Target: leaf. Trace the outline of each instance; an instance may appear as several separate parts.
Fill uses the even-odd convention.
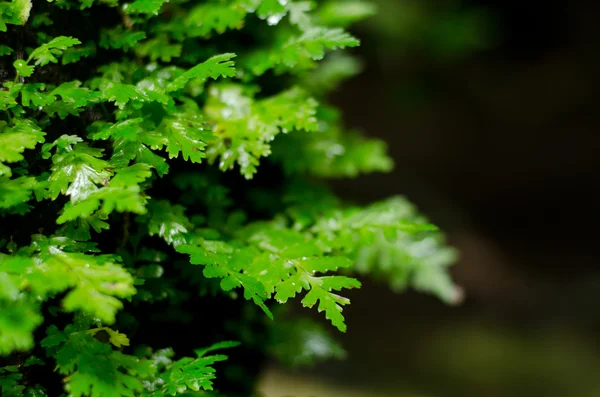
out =
[[[138,56],[143,57],[149,57],[151,61],[161,60],[163,62],[171,62],[173,58],[177,58],[181,55],[182,49],[182,45],[178,43],[174,44],[171,43],[169,37],[165,34],[161,34],[154,38],[146,40],[136,46],[135,51]]]
[[[338,28],[311,27],[298,36],[291,37],[283,43],[276,46],[270,50],[258,51],[252,54],[247,58],[245,63],[254,75],[262,75],[268,70],[274,68],[276,72],[281,73],[284,71],[292,70],[297,73],[301,71],[314,68],[316,61],[323,59],[326,50],[331,50],[358,46],[360,41],[343,30]]]
[[[72,202],[79,202],[98,190],[98,185],[103,185],[110,177],[109,165],[105,160],[101,159],[103,150],[89,147],[86,143],[66,143],[67,136],[62,136],[63,141],[57,140],[54,144],[58,148],[57,152],[52,158],[52,172],[47,180],[48,197],[55,200],[60,193],[70,196]]]
[[[53,22],[49,17],[49,12],[46,12],[40,13],[39,12],[35,14],[31,20],[31,26],[34,28],[38,28],[44,26],[50,26],[54,23]]]
[[[26,119],[16,120],[14,127],[5,127],[0,130],[0,166],[5,162],[12,163],[20,161],[24,159],[23,152],[27,149],[33,149],[39,143],[43,143],[45,134],[33,121]],[[11,176],[10,169],[3,173],[0,167],[0,175]],[[0,129],[2,127],[0,122]]]
[[[7,1],[0,3],[0,31],[5,32],[7,31],[7,24],[22,25],[23,22],[20,14],[24,13],[23,12],[23,6],[27,4],[21,0],[9,2]]]
[[[244,298],[252,301],[260,307],[272,319],[272,314],[263,302],[268,296],[263,286],[259,281],[240,272],[238,265],[239,261],[250,260],[252,254],[244,250],[240,251],[229,245],[221,241],[211,241],[205,240],[196,245],[179,245],[175,247],[178,252],[190,255],[190,263],[205,265],[204,274],[207,278],[221,278],[221,288],[226,291],[241,287],[244,289]]]
[[[15,108],[18,104],[16,100],[19,94],[20,85],[8,82],[3,84],[9,90],[0,90],[0,110],[5,111],[12,108]]]
[[[15,351],[25,351],[33,348],[34,341],[33,336],[33,330],[42,323],[43,319],[39,312],[39,308],[37,304],[23,299],[19,299],[11,301],[0,300],[0,356],[7,355]]]
[[[114,177],[106,184],[107,186],[100,188],[87,195],[79,197],[78,201],[69,203],[65,207],[61,215],[56,222],[60,224],[80,218],[86,218],[98,211],[105,216],[115,211],[122,212],[132,212],[138,214],[143,214],[147,211],[145,206],[146,200],[142,195],[142,191],[139,183],[151,176],[150,167],[146,164],[138,163],[118,171]]]
[[[364,137],[355,132],[346,132],[341,125],[339,115],[330,109],[320,107],[318,116],[319,122],[319,130],[309,134],[287,134],[274,142],[272,159],[280,163],[288,174],[310,174],[322,177],[355,177],[363,173],[384,172],[390,171],[394,163],[387,153],[387,146],[383,141]],[[289,156],[290,152],[294,152],[296,156]]]
[[[257,101],[245,93],[242,87],[238,85],[228,84],[211,87],[205,107],[205,113],[214,124],[213,130],[215,137],[207,149],[208,160],[212,163],[219,159],[219,169],[224,170],[231,169],[236,163],[240,166],[242,174],[249,180],[256,171],[259,164],[259,159],[271,153],[270,142],[281,132],[287,133],[293,130],[305,130],[310,131],[317,128],[316,115],[317,102],[299,88],[293,88],[273,96]]]
[[[128,141],[137,141],[138,137],[143,131],[143,130],[140,124],[144,121],[143,117],[123,120],[116,123],[95,122],[87,131],[91,132],[90,137],[95,140],[101,139],[104,140],[112,138],[113,139],[122,139]]]
[[[31,84],[24,84],[20,87],[21,97],[21,102],[23,106],[35,108],[43,107],[49,105],[54,102],[56,98],[52,94],[41,92],[46,89],[46,85],[41,83],[35,83]]]
[[[124,334],[107,327],[102,327],[100,328],[96,328],[88,330],[87,333],[94,335],[100,332],[106,332],[109,338],[108,341],[117,348],[121,348],[123,346],[129,346],[130,344],[128,337]]]
[[[164,199],[159,201],[152,201],[149,206],[149,211],[150,217],[148,221],[148,232],[150,236],[157,235],[163,239],[169,244],[175,247],[179,245],[187,243],[187,237],[188,231],[192,228],[192,224],[184,214],[185,207],[178,205],[173,205]]]
[[[364,0],[353,0],[347,1],[332,0],[325,3],[318,11],[318,15],[322,23],[329,26],[336,26],[345,27],[351,24],[374,15],[377,11],[377,8],[375,4]]]
[[[228,356],[222,355],[215,355],[205,356],[199,353],[199,357],[195,359],[188,357],[172,362],[161,375],[161,378],[165,380],[165,384],[162,389],[164,394],[174,396],[187,390],[197,391],[202,390],[213,390],[212,380],[216,378],[215,373],[216,372],[212,365],[217,362],[226,360]],[[218,344],[209,348],[199,350],[203,353],[211,350],[237,346],[228,342]]]
[[[188,160],[194,163],[200,163],[205,156],[204,150],[208,142],[212,137],[209,127],[201,116],[196,104],[188,103],[187,106],[181,107],[177,111],[166,116],[156,130],[162,138],[156,146],[158,148],[165,146],[170,158],[178,157],[180,153],[182,158],[187,161]]]
[[[64,238],[56,239],[37,236],[31,246],[32,255],[37,262],[20,276],[25,284],[35,293],[42,297],[64,291],[68,291],[62,302],[64,309],[68,311],[80,311],[93,315],[108,324],[114,323],[116,312],[124,306],[118,298],[127,298],[136,293],[133,284],[133,278],[125,269],[110,258],[78,252],[68,252],[64,250],[74,241]]]
[[[120,139],[115,142],[113,156],[110,161],[119,166],[123,166],[129,163],[129,161],[134,159],[138,162],[147,164],[155,168],[159,176],[162,176],[169,172],[169,166],[164,158],[156,154],[144,144],[138,141],[136,142],[127,141]]]
[[[15,9],[16,11],[21,25],[25,25],[29,18],[31,9],[32,7],[32,1],[30,0],[14,0],[13,5],[14,3]]]
[[[95,339],[88,333],[80,332],[67,332],[66,341],[56,351],[57,368],[60,373],[67,376],[66,381],[66,390],[72,395],[77,397],[86,396],[94,397],[113,396],[131,396],[142,391],[142,384],[140,378],[147,376],[153,371],[148,360],[141,360],[136,357],[123,354],[113,350],[110,346]]]
[[[77,62],[83,58],[94,56],[96,53],[96,46],[94,42],[90,41],[83,46],[77,47],[71,47],[64,51],[62,58],[62,64],[65,65]]]
[[[77,108],[88,106],[90,103],[94,103],[98,97],[98,93],[90,90],[87,88],[81,88],[81,82],[75,80],[70,82],[64,83],[59,86],[52,91],[50,95],[61,97],[62,101]]]
[[[33,73],[33,66],[29,66],[25,61],[21,59],[17,59],[13,64],[13,65],[17,71],[17,72],[20,76],[27,77],[31,76]]]
[[[412,233],[399,231],[393,238],[387,238],[381,233],[377,234],[373,243],[367,246],[361,247],[357,253],[356,270],[363,274],[370,274],[375,278],[387,282],[393,290],[400,291],[412,286],[419,291],[432,293],[448,303],[457,303],[461,297],[461,292],[451,281],[446,269],[456,260],[456,251],[442,245],[440,237],[434,233],[430,232]]]
[[[136,0],[132,3],[124,5],[124,9],[126,13],[131,14],[152,14],[157,15],[163,5],[170,0]]]
[[[207,3],[197,5],[190,10],[186,17],[184,22],[185,28],[185,34],[189,37],[205,37],[214,31],[220,34],[225,32],[226,30],[241,29],[246,15],[248,11],[238,2],[231,2],[227,3]]]
[[[362,71],[363,67],[362,63],[354,57],[342,51],[337,51],[327,55],[323,61],[319,63],[318,67],[302,78],[302,84],[309,89],[310,92],[317,94],[326,94],[334,90],[343,82],[348,79],[357,75]]]
[[[277,23],[286,15],[287,11],[285,6],[285,2],[281,2],[277,0],[263,0],[259,2],[259,5],[255,12],[259,18],[269,20],[270,18],[269,24],[273,25]]]
[[[167,85],[167,91],[169,92],[181,89],[192,79],[197,79],[201,81],[204,81],[209,78],[216,79],[219,77],[233,77],[237,73],[233,67],[234,62],[230,60],[236,56],[234,53],[227,53],[225,54],[217,55],[183,73],[183,74]]]
[[[285,365],[293,368],[300,367],[307,367],[312,366],[318,362],[334,359],[342,359],[346,357],[346,353],[338,341],[334,340],[324,327],[320,324],[308,318],[284,319],[282,318],[275,321],[268,331],[267,352],[272,356]]]
[[[281,303],[285,303],[303,290],[309,291],[302,301],[305,307],[312,307],[318,299],[321,303],[318,311],[324,310],[328,319],[341,331],[345,332],[346,328],[341,306],[349,303],[348,299],[331,292],[343,289],[360,288],[360,282],[352,278],[340,276],[319,276],[315,273],[325,273],[350,267],[353,263],[349,258],[342,256],[325,256],[324,250],[315,245],[311,247],[311,236],[300,232],[283,229],[273,224],[271,230],[265,225],[259,224],[253,227],[249,226],[249,233],[244,239],[267,251],[268,255],[255,257],[253,264],[245,270],[248,274],[261,280],[267,287],[267,291],[275,290],[275,299]]]
[[[193,352],[199,357],[203,357],[207,354],[206,353],[218,350],[240,346],[240,342],[234,341],[222,341],[214,344],[208,347],[200,348],[202,349],[197,349]]]
[[[31,177],[19,177],[14,179],[10,179],[0,176],[0,209],[8,209],[12,207],[15,207],[26,202],[30,199],[32,192],[36,185],[36,180]],[[0,171],[2,171],[1,167]],[[5,175],[6,171],[4,171]]]
[[[105,81],[101,88],[102,98],[110,102],[114,102],[117,107],[123,109],[125,105],[131,101],[138,101],[142,102],[147,100],[147,97],[139,90],[134,85],[118,83],[107,81]]]
[[[253,299],[256,304],[263,308],[265,300],[275,292],[275,299],[283,304],[304,290],[309,291],[302,301],[305,306],[311,307],[319,300],[319,311],[324,310],[327,318],[342,332],[346,330],[341,306],[348,304],[349,300],[332,292],[344,289],[360,287],[360,283],[355,279],[343,276],[320,276],[315,273],[326,273],[352,267],[353,261],[344,256],[328,256],[326,250],[310,241],[313,237],[309,234],[283,228],[275,222],[250,224],[239,232],[239,236],[242,240],[229,243],[200,239],[193,244],[182,245],[175,247],[178,252],[189,254],[191,263],[205,265],[204,275],[209,278],[222,278],[221,287],[225,292],[243,286],[246,299]]]
[[[302,300],[302,304],[306,307],[311,308],[319,301],[318,312],[324,311],[327,319],[342,332],[346,331],[346,327],[342,313],[342,306],[350,303],[349,299],[340,296],[331,292],[332,289],[336,290],[343,288],[356,288],[360,287],[360,283],[356,280],[351,278],[346,278],[342,279],[338,279],[334,282],[326,283],[327,279],[319,281],[324,282],[320,287],[317,282],[311,284],[311,289]]]
[[[122,49],[126,50],[134,48],[139,41],[146,38],[146,33],[142,31],[133,31],[127,30],[121,25],[119,25],[115,28],[102,30],[99,44],[101,48],[105,48]]]
[[[0,45],[0,56],[10,55],[10,54],[14,52],[15,51],[11,48],[5,45]]]
[[[56,63],[59,61],[56,57],[61,55],[66,49],[82,43],[79,40],[72,37],[64,36],[59,36],[37,48],[31,53],[27,61],[28,64],[31,60],[35,60],[35,65],[44,66],[50,63]]]

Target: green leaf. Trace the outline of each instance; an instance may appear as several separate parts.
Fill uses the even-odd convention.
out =
[[[208,356],[201,356],[196,359],[185,357],[172,363],[167,370],[161,374],[161,378],[165,380],[165,385],[162,391],[167,395],[174,396],[187,390],[197,391],[202,390],[213,390],[213,386],[212,381],[216,378],[215,371],[212,365],[217,362],[226,360],[228,356],[222,355],[212,355]]]
[[[0,165],[4,162],[12,163],[20,161],[24,159],[23,152],[27,149],[33,149],[39,143],[43,143],[45,134],[33,121],[26,119],[16,120],[14,127],[7,127],[0,122]],[[0,167],[0,175],[12,176],[10,170],[3,172]]]
[[[440,237],[433,232],[409,233],[400,231],[392,238],[387,238],[381,233],[377,234],[372,244],[361,247],[357,253],[356,270],[364,274],[370,274],[375,278],[387,282],[394,291],[401,291],[411,286],[420,291],[432,293],[448,303],[455,303],[459,301],[462,295],[460,290],[451,281],[446,268],[456,260],[456,253],[453,249],[443,246]]]
[[[27,77],[31,76],[33,74],[34,68],[33,66],[29,66],[25,60],[19,59],[14,62],[13,65],[20,76]]]
[[[178,157],[180,153],[182,158],[187,161],[188,160],[194,163],[200,163],[205,156],[204,150],[209,140],[213,138],[209,128],[200,116],[198,106],[190,102],[186,106],[164,118],[156,131],[162,136],[161,143],[155,146],[162,148],[165,145],[170,158]]]
[[[233,2],[224,3],[206,3],[197,5],[190,10],[185,19],[184,24],[186,29],[185,34],[190,37],[205,37],[214,31],[220,34],[225,32],[226,30],[241,29],[246,15],[247,11],[240,2]]]
[[[178,43],[174,44],[171,43],[169,37],[165,34],[161,34],[154,38],[146,40],[136,46],[135,51],[138,56],[143,57],[149,57],[151,61],[159,60],[163,62],[171,62],[173,58],[177,58],[181,55],[182,49],[182,45]]]
[[[317,128],[316,114],[317,102],[301,89],[293,88],[273,96],[257,101],[245,93],[243,87],[238,85],[229,84],[211,87],[205,107],[205,112],[210,121],[214,123],[213,131],[216,138],[212,141],[207,150],[209,161],[214,162],[219,159],[219,169],[224,170],[231,169],[236,163],[240,166],[242,174],[249,180],[256,171],[259,164],[259,158],[267,156],[271,153],[270,143],[280,132],[287,133],[293,130],[301,130],[312,131]]]
[[[19,25],[23,25],[22,15],[26,8],[27,2],[22,0],[15,0],[11,2],[7,1],[0,3],[0,31],[5,32],[7,31],[7,24]]]
[[[14,52],[15,51],[11,48],[5,45],[0,45],[0,56],[10,55],[10,54]]]
[[[20,84],[10,83],[12,82],[8,82],[3,84],[9,90],[0,90],[0,110],[5,111],[9,109],[15,109],[18,104],[16,100],[19,94],[19,90],[21,86]]]
[[[310,290],[302,300],[302,304],[306,307],[311,308],[319,301],[318,312],[324,311],[327,319],[342,332],[346,331],[346,327],[342,313],[342,306],[350,303],[349,299],[340,296],[330,291],[335,290],[339,290],[343,288],[356,288],[360,287],[360,283],[356,280],[351,278],[337,278],[333,279],[327,278],[323,278],[309,281],[311,286]],[[338,276],[330,276],[333,277],[340,277]]]
[[[199,357],[203,357],[207,354],[206,353],[218,350],[240,346],[240,342],[234,341],[222,341],[214,344],[210,346],[194,350],[195,354]]]
[[[0,208],[4,209],[8,209],[29,201],[33,190],[36,186],[37,183],[35,179],[31,177],[21,177],[13,179],[9,179],[4,177],[0,177]],[[4,174],[10,173],[10,168],[8,171],[4,170]],[[0,171],[2,171],[1,167]]]
[[[27,358],[27,359],[23,365],[26,367],[34,365],[45,365],[45,362],[37,357],[32,355],[31,356]]]
[[[185,72],[183,74],[167,85],[167,91],[175,91],[184,87],[190,80],[195,79],[202,81],[204,81],[209,78],[216,79],[219,77],[233,77],[237,73],[233,67],[234,63],[231,59],[235,57],[236,55],[232,53],[227,53],[215,56]]]
[[[98,97],[98,93],[90,90],[87,88],[81,88],[81,82],[74,80],[60,85],[51,92],[51,95],[61,97],[62,101],[77,108],[88,106],[90,103],[94,103]]]
[[[285,6],[285,2],[281,2],[277,0],[263,0],[259,2],[259,5],[256,11],[257,16],[262,19],[267,19],[271,18],[270,24],[275,24],[279,22],[286,14],[287,10]]]
[[[269,297],[264,289],[263,285],[257,280],[241,272],[241,262],[252,259],[252,252],[244,249],[240,250],[221,241],[212,241],[204,240],[195,245],[179,245],[175,247],[178,252],[190,255],[190,262],[193,264],[205,265],[204,276],[208,278],[221,278],[221,288],[225,291],[230,291],[235,288],[242,287],[244,290],[244,296],[246,300],[251,300],[260,307],[272,319],[272,314],[263,302]]]
[[[109,344],[103,343],[93,338],[91,334],[86,332],[66,332],[65,336],[66,341],[57,348],[55,355],[58,371],[64,375],[68,375],[66,379],[66,390],[75,397],[88,396],[92,397],[113,396],[131,396],[141,392],[143,387],[140,379],[152,373],[151,361],[138,359],[137,357],[126,355],[118,351],[114,351]]]
[[[311,366],[318,362],[333,359],[342,359],[346,357],[346,353],[341,345],[331,337],[325,328],[318,323],[308,318],[290,319],[279,318],[268,331],[267,350],[269,354],[285,365],[293,368]]]
[[[326,94],[334,90],[343,82],[347,79],[358,75],[362,70],[362,63],[354,57],[349,55],[342,51],[337,51],[326,56],[316,69],[302,78],[302,84],[315,94]]]
[[[90,147],[85,143],[79,143],[67,142],[69,136],[63,136],[53,144],[57,147],[57,152],[52,158],[52,172],[49,177],[47,183],[48,197],[55,200],[60,193],[70,196],[72,202],[77,202],[84,199],[99,189],[98,185],[104,185],[109,179],[111,175],[109,165],[105,160],[101,159],[103,150]]]
[[[101,88],[102,98],[110,102],[113,102],[122,110],[129,101],[136,101],[143,102],[149,99],[138,89],[134,85],[105,81]]]
[[[123,8],[129,14],[152,14],[157,15],[159,12],[163,4],[167,3],[170,0],[135,0],[134,2],[129,4],[125,4]]]
[[[277,45],[273,48],[268,50],[258,51],[250,55],[246,60],[245,65],[256,75],[262,75],[268,70],[274,68],[276,72],[281,73],[285,71],[292,70],[296,73],[315,67],[315,61],[323,59],[326,51],[331,50],[358,46],[360,41],[343,30],[338,28],[311,27],[298,36],[291,37],[281,44]]]
[[[44,66],[50,63],[56,63],[59,61],[56,57],[61,55],[66,49],[82,43],[79,40],[72,37],[63,36],[59,36],[37,48],[31,53],[27,61],[28,64],[31,60],[35,60],[35,65]]]
[[[101,33],[99,44],[101,48],[105,48],[122,49],[126,50],[134,48],[139,41],[146,38],[146,33],[141,31],[134,31],[126,30],[122,25],[118,25],[116,28],[103,30]]]
[[[187,237],[188,231],[192,228],[192,224],[184,214],[185,207],[178,205],[173,205],[164,199],[159,201],[152,201],[149,206],[149,211],[150,217],[148,221],[148,232],[150,236],[157,235],[166,241],[170,245],[176,246],[187,243]]]
[[[50,26],[54,23],[53,22],[49,17],[49,13],[47,12],[40,13],[38,12],[32,17],[31,22],[31,26],[34,28],[38,28],[44,26]]]
[[[138,137],[143,131],[142,127],[139,125],[144,121],[143,117],[123,120],[115,123],[96,122],[87,130],[91,132],[90,137],[95,140],[102,139],[100,140],[113,139],[122,139],[128,141],[137,141]]]
[[[129,346],[130,344],[128,337],[124,334],[107,327],[97,328],[91,329],[86,332],[91,335],[95,335],[99,332],[106,332],[108,335],[108,341],[117,348],[124,346]]]
[[[65,65],[77,62],[81,59],[92,56],[96,54],[96,46],[94,42],[90,41],[85,44],[84,46],[72,47],[64,51],[62,58],[62,64]]]
[[[34,293],[43,298],[63,291],[68,291],[61,303],[66,311],[80,311],[93,315],[108,324],[114,323],[116,312],[124,306],[118,298],[128,298],[135,294],[135,290],[133,286],[133,277],[120,265],[111,258],[107,257],[78,252],[68,252],[70,246],[76,246],[73,241],[65,238],[47,238],[39,235],[34,237],[30,250],[36,264],[19,276],[23,279],[23,283]]]
[[[355,132],[346,132],[342,127],[339,115],[334,111],[325,107],[321,107],[318,114],[319,122],[318,130],[310,134],[288,134],[275,141],[273,145],[274,149],[272,157],[275,161],[281,163],[288,174],[310,174],[322,177],[355,177],[362,173],[387,172],[393,168],[393,160],[388,156],[386,144],[382,140],[366,138]],[[291,157],[289,153],[296,153]]]
[[[321,7],[319,8],[318,15],[323,24],[330,26],[337,26],[344,27],[356,22],[374,15],[377,10],[376,4],[363,0],[353,0],[347,1],[332,0],[327,2]]]
[[[31,9],[32,7],[32,1],[30,0],[14,0],[14,5],[21,25],[25,25],[29,18]]]
[[[34,343],[33,336],[33,330],[42,323],[43,319],[39,312],[38,304],[23,299],[11,300],[13,301],[0,300],[0,356],[9,354],[15,351],[25,351],[31,349]]]
[[[138,184],[151,176],[150,168],[147,164],[139,163],[119,170],[111,180],[107,182],[105,187],[100,188],[86,195],[80,194],[78,200],[67,204],[57,221],[60,224],[80,218],[88,218],[97,211],[100,211],[101,215],[106,216],[114,211],[123,212],[132,212],[138,214],[142,214],[146,213],[146,199],[143,195],[142,190]]]
[[[20,88],[21,96],[21,102],[23,106],[35,108],[43,107],[49,105],[54,102],[56,98],[52,94],[43,92],[46,88],[46,85],[41,83],[35,83],[31,84],[22,84]]]

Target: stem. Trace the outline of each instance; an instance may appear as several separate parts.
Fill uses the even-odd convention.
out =
[[[16,54],[17,60],[22,60],[24,55],[24,46],[23,41],[24,43],[24,27],[20,26],[16,29],[18,29],[17,40],[17,49]],[[15,83],[20,82],[18,83],[23,83],[24,81],[24,77],[22,76],[17,72],[17,73],[14,80]],[[29,63],[29,59],[25,62]]]

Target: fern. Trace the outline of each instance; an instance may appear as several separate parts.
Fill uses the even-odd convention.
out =
[[[317,312],[338,331],[347,331],[343,310],[350,302],[347,291],[361,287],[358,276],[369,275],[399,290],[410,287],[435,294],[447,302],[456,302],[460,294],[446,273],[456,254],[443,243],[443,236],[401,196],[360,208],[336,198],[319,180],[388,171],[393,167],[384,142],[347,129],[339,112],[327,103],[327,94],[360,70],[360,62],[339,50],[360,44],[344,27],[373,13],[373,5],[360,1],[330,1],[317,7],[313,2],[264,0],[192,1],[137,0],[55,0],[44,5],[25,0],[0,2],[2,77],[0,92],[0,341],[0,393],[4,396],[170,396],[251,390],[254,378],[242,375],[255,365],[242,359],[247,352],[273,356],[293,366],[345,355],[326,327],[306,319],[289,318],[285,311],[294,301]],[[228,348],[232,359],[213,351]]]

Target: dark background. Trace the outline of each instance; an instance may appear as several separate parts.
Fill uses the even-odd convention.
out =
[[[344,85],[334,96],[334,102],[344,109],[348,125],[387,141],[396,164],[394,173],[336,182],[337,191],[347,197],[364,202],[404,193],[447,232],[450,242],[460,250],[461,258],[453,269],[454,279],[465,289],[466,299],[459,307],[447,307],[433,298],[413,293],[395,295],[380,285],[370,284],[352,296],[353,304],[348,309],[348,334],[341,338],[349,354],[348,361],[324,364],[308,374],[310,382],[326,381],[351,390],[365,390],[361,395],[412,396],[600,396],[600,266],[598,172],[600,168],[600,116],[598,96],[600,81],[600,7],[594,2],[570,1],[421,1],[377,0],[379,14],[353,29],[363,42],[357,53],[364,61],[364,72]],[[323,391],[304,395],[343,396],[350,392]]]

